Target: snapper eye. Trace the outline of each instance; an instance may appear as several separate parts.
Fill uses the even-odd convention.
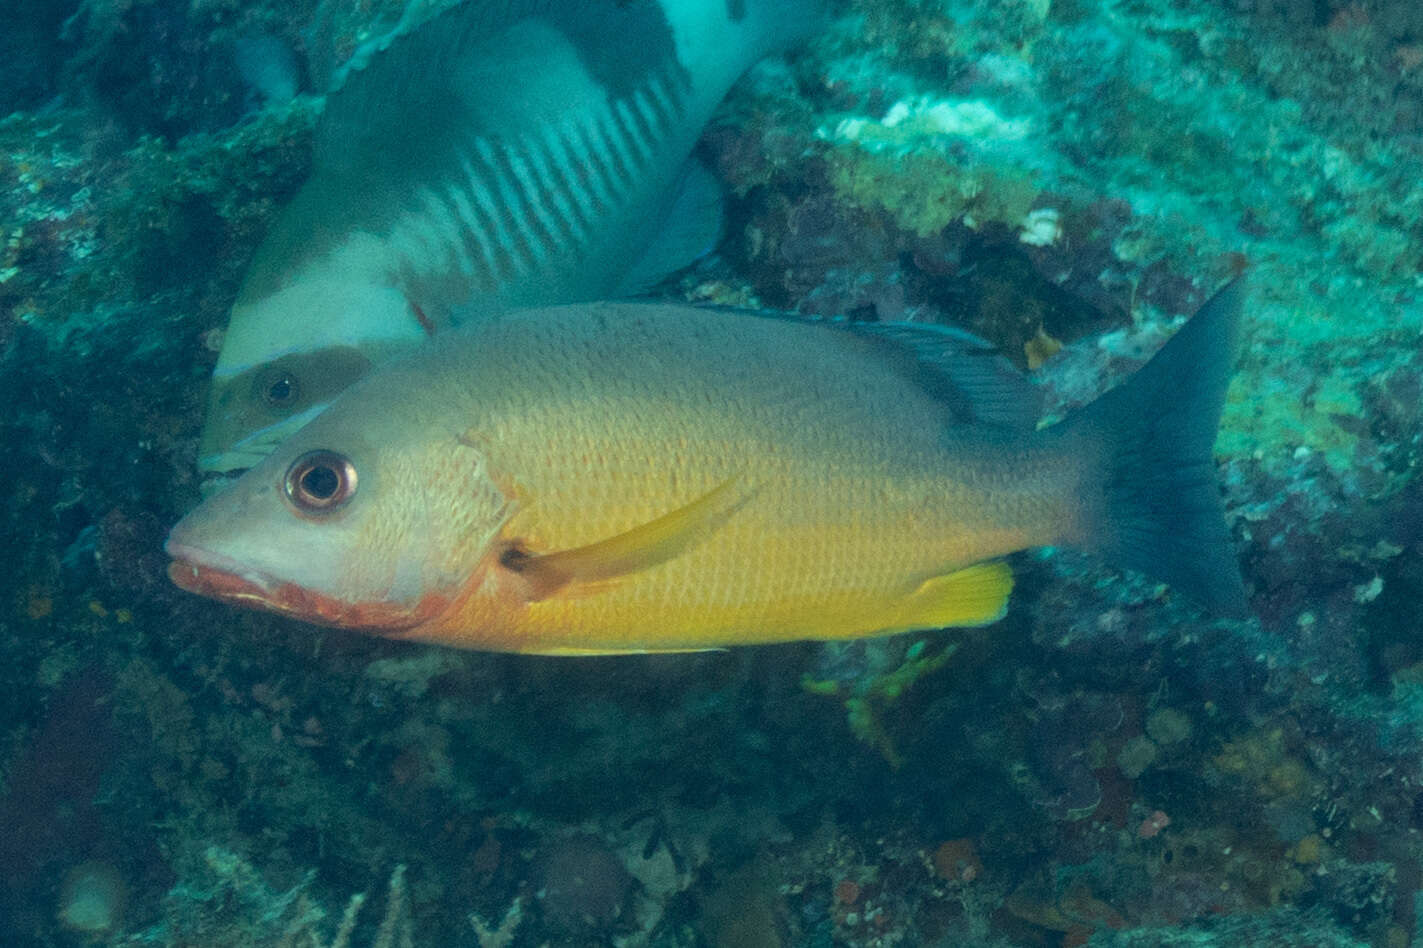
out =
[[[301,512],[316,514],[328,513],[344,505],[354,496],[357,486],[357,472],[350,460],[341,454],[319,449],[300,456],[288,468],[284,481],[284,492],[289,501]]]

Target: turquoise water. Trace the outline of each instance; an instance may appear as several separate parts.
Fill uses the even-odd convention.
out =
[[[1423,259],[1423,15],[1397,2],[848,2],[798,51],[762,61],[729,93],[696,147],[729,196],[716,249],[654,288],[665,299],[962,327],[990,340],[1041,385],[1050,418],[1063,416],[1128,375],[1229,275],[1249,266],[1243,352],[1215,446],[1227,522],[1251,601],[1248,621],[1212,618],[1156,582],[1066,550],[1018,554],[1008,616],[985,630],[930,632],[841,645],[797,644],[688,655],[552,660],[413,646],[239,610],[180,592],[166,578],[165,532],[200,500],[197,441],[211,372],[239,283],[276,214],[309,173],[320,95],[353,51],[399,19],[398,4],[17,0],[0,43],[0,421],[4,435],[0,528],[0,944],[237,946],[1380,945],[1420,944],[1417,891],[1423,874],[1423,654],[1415,608],[1423,582],[1423,334],[1418,277]]]

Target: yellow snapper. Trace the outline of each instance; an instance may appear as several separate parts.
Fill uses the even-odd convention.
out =
[[[328,101],[317,131],[313,173],[259,248],[235,304],[216,367],[199,464],[213,478],[250,467],[369,369],[459,321],[502,308],[625,296],[688,263],[714,243],[720,224],[720,193],[707,172],[687,160],[703,125],[732,83],[752,62],[804,35],[818,22],[819,0],[512,0],[468,0],[416,25],[402,26],[358,54]]]
[[[991,623],[1003,615],[1012,581],[1001,556],[1033,546],[1072,545],[1157,577],[1214,611],[1239,615],[1246,601],[1222,514],[1210,451],[1234,357],[1242,286],[1223,289],[1132,378],[1060,424],[1037,430],[1030,386],[981,341],[961,333],[919,325],[866,325],[740,314],[681,305],[597,303],[512,313],[470,327],[360,382],[255,469],[180,521],[167,542],[171,578],[184,589],[321,623],[460,647],[543,654],[654,652],[803,639],[838,639],[906,630]]]

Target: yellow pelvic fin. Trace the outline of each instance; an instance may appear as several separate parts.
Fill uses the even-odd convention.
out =
[[[733,477],[693,502],[623,533],[582,547],[545,554],[521,552],[515,545],[503,559],[502,564],[529,583],[529,600],[545,599],[572,584],[597,584],[646,569],[675,558],[706,539],[724,524],[749,498],[749,494],[735,494],[731,489],[738,479]]]
[[[983,626],[997,621],[1005,615],[1013,581],[1012,570],[1002,560],[977,564],[948,574],[926,579],[903,605],[900,614],[901,628],[908,629]]]

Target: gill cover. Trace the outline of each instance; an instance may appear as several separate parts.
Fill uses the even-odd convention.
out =
[[[165,548],[174,560],[169,577],[187,590],[323,624],[395,631],[427,622],[449,606],[503,524],[509,503],[488,478],[482,453],[455,437],[427,437],[417,410],[394,412],[356,430],[324,414],[222,492],[212,496],[175,526]]]

